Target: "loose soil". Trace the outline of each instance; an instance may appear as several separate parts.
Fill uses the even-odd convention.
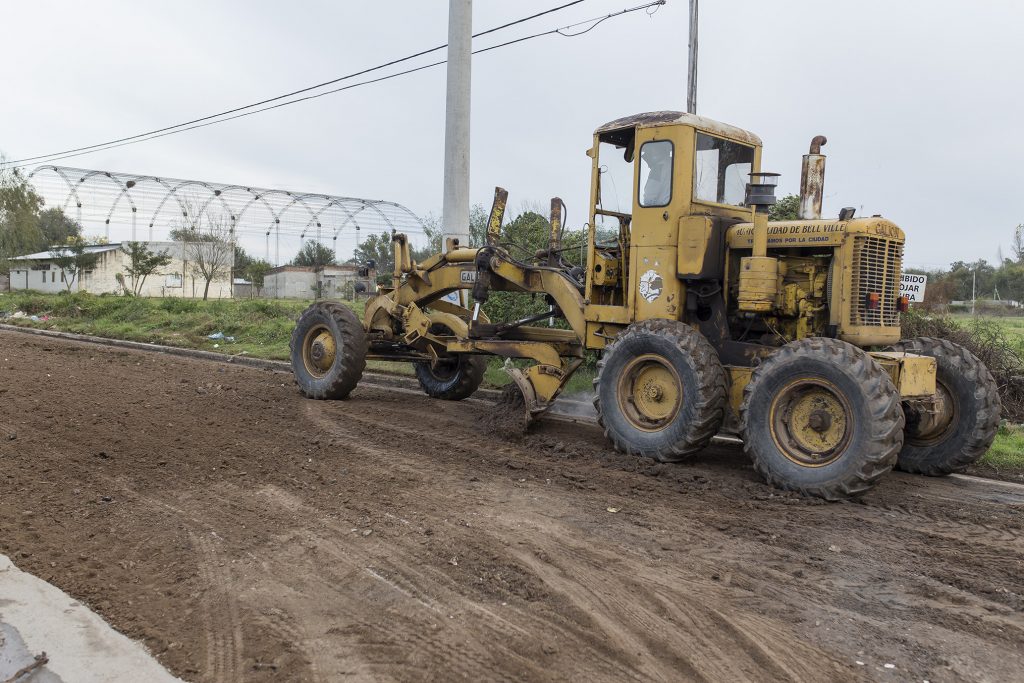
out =
[[[288,374],[0,331],[0,549],[23,567],[85,602],[123,632],[142,641],[173,673],[195,681],[476,680],[815,680],[1018,680],[1024,664],[1024,490],[1011,485],[893,474],[858,503],[826,504],[774,491],[759,481],[736,446],[714,446],[683,465],[664,466],[616,454],[595,426],[546,420],[520,437],[487,430],[485,402],[445,403],[415,392],[362,386],[345,402],[303,400]]]

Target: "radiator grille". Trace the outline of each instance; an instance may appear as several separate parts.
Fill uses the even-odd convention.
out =
[[[897,326],[901,323],[897,306],[903,247],[901,242],[883,238],[857,235],[854,242],[851,290],[853,298],[849,322],[853,325],[870,326]],[[867,307],[867,294],[877,292],[881,298],[879,308],[871,309]]]

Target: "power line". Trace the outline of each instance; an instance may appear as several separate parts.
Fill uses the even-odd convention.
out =
[[[447,43],[372,67],[287,93],[242,106],[170,126],[118,139],[54,153],[25,158],[6,162],[7,165],[14,165],[97,148],[113,144],[144,137],[235,113],[331,85],[408,61],[447,48]],[[474,34],[473,38],[484,36],[584,2],[586,0],[574,0],[565,4]]]
[[[48,163],[156,139],[241,118],[355,88],[392,79],[445,64],[448,60],[441,60],[383,76],[248,111],[243,110],[314,89],[359,75],[364,74],[442,49],[447,46],[441,46],[409,57],[393,61],[315,86],[249,105],[181,124],[91,146],[7,162],[3,167],[12,168],[23,168],[34,164],[28,162],[43,159]],[[658,7],[665,4],[667,0],[655,0],[645,4],[624,9],[617,12],[561,27],[525,36],[473,51],[473,54],[479,54],[534,39],[555,34],[570,38],[585,34],[601,23],[609,19],[633,12]],[[529,17],[475,35],[484,35],[533,18]],[[589,24],[589,28],[575,33],[563,33],[567,30]],[[585,0],[577,1],[533,16],[540,16]],[[233,112],[242,112],[229,116],[225,115]]]

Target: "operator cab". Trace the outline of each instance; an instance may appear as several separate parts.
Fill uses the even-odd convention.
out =
[[[693,207],[699,213],[713,212],[715,208],[740,209],[745,213],[744,193],[749,174],[759,170],[761,142],[757,136],[747,131],[698,116],[675,111],[661,111],[621,118],[599,127],[595,132],[595,145],[588,153],[594,160],[594,208],[596,215],[631,220],[637,209],[667,207],[688,208],[693,202],[707,208]]]
[[[711,247],[692,257],[702,262],[690,270],[702,279],[716,274],[704,271],[703,262],[713,263],[724,241],[724,230],[731,224],[749,219],[749,209],[744,203],[746,185],[752,172],[760,171],[761,140],[745,130],[694,115],[670,110],[633,115],[610,122],[595,130],[593,147],[587,153],[592,159],[591,255],[587,294],[594,303],[631,307],[629,293],[621,290],[623,283],[629,281],[630,263],[633,258],[659,258],[649,250],[669,247],[682,250],[687,240],[695,246],[710,243]],[[684,277],[684,269],[662,275]],[[697,221],[686,220],[695,216],[703,217]]]

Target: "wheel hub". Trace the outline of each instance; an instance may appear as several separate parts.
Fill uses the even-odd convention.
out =
[[[646,354],[635,359],[625,367],[620,377],[618,396],[619,407],[625,417],[637,428],[647,431],[655,431],[663,428],[674,420],[682,404],[683,395],[681,382],[677,373],[665,358],[655,354]]]
[[[812,412],[808,419],[808,427],[819,433],[824,433],[828,431],[832,424],[832,418],[830,413],[824,410],[819,409]]]
[[[821,466],[832,462],[841,456],[849,442],[853,428],[851,417],[852,411],[847,401],[837,387],[826,381],[814,378],[798,380],[789,384],[778,393],[771,406],[771,420],[772,434],[777,446],[784,455],[798,464],[806,466]]]
[[[937,381],[935,398],[931,405],[927,405],[912,402],[907,404],[907,421],[906,434],[908,442],[921,446],[934,445],[943,441],[959,421],[959,406],[948,387],[942,381]]]
[[[336,347],[333,335],[328,329],[320,327],[311,329],[306,336],[303,351],[303,362],[310,374],[316,376],[322,376],[328,372],[334,364],[336,356]]]

